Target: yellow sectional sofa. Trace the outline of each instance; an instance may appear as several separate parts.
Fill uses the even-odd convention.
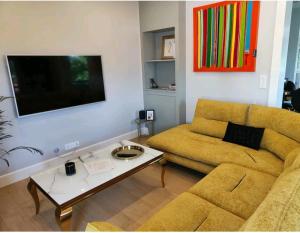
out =
[[[149,145],[165,152],[164,159],[190,168],[208,174],[195,185],[172,201],[163,208],[140,227],[138,231],[300,231],[300,114],[280,109],[260,106],[200,99],[198,102],[192,124],[181,125],[151,137],[148,141]],[[265,128],[259,151],[253,149],[222,141],[229,121],[238,124]],[[87,225],[87,231],[120,231],[121,229],[105,222],[92,222]]]

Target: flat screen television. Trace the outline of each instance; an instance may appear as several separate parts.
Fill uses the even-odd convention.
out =
[[[17,110],[18,117],[65,108],[86,104],[97,102],[105,100],[105,94],[102,70],[101,56],[58,56],[24,55],[8,55],[6,57]]]

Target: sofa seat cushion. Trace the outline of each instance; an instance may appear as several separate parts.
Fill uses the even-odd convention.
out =
[[[164,207],[141,226],[137,231],[210,231],[233,231],[237,230],[244,224],[245,220],[235,215],[216,206],[201,198],[196,195],[186,192],[184,192]]]
[[[215,169],[208,175],[190,189],[189,192],[199,196],[232,213],[247,220],[263,200],[271,188],[276,179],[274,176],[237,165],[231,164],[222,164]]]
[[[230,143],[224,142],[220,139],[196,133],[190,131],[190,124],[181,125],[163,132],[152,137],[147,142],[147,144],[152,147],[160,150],[178,155],[192,160],[197,161],[213,166],[217,166],[222,163],[232,163],[255,169],[261,171],[278,176],[283,169],[283,161],[272,153],[265,150],[258,150],[258,151],[245,147]]]
[[[164,158],[168,161],[178,164],[183,166],[200,172],[206,174],[210,173],[212,170],[216,168],[217,167],[209,165],[201,162],[192,160],[184,157],[169,153],[164,153]]]
[[[277,179],[268,195],[255,212],[247,221],[241,229],[241,230],[248,231],[300,231],[300,169],[298,168],[289,172],[285,172]]]

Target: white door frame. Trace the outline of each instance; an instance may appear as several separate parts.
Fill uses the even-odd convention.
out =
[[[277,1],[277,5],[275,22],[274,33],[273,46],[271,67],[270,74],[270,80],[268,98],[268,106],[281,107],[282,101],[284,80],[286,64],[288,47],[288,43],[290,27],[293,1]]]

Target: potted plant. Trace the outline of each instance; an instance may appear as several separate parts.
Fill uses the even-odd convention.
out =
[[[0,160],[5,162],[8,167],[10,166],[9,160],[5,157],[7,156],[11,153],[17,150],[26,150],[30,152],[30,153],[34,153],[38,154],[43,155],[43,152],[40,150],[33,147],[25,146],[18,146],[7,150],[3,148],[3,141],[12,137],[13,136],[5,133],[6,127],[12,126],[12,125],[11,121],[9,121],[5,120],[3,115],[4,111],[0,109]],[[0,96],[0,103],[7,99],[11,98],[9,97]]]

